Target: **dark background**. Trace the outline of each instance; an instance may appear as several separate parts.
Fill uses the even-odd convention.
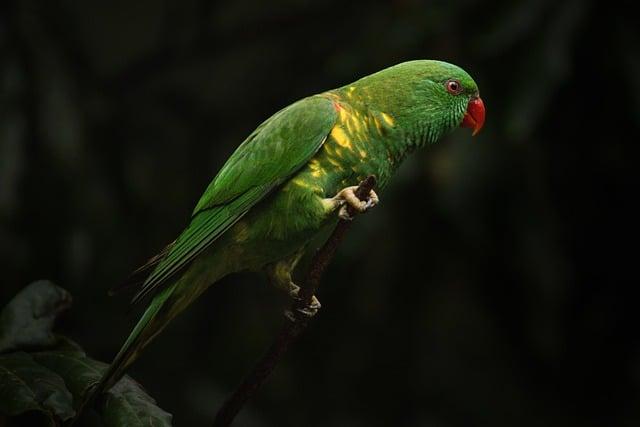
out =
[[[631,426],[640,423],[640,359],[634,277],[638,242],[633,241],[636,158],[629,152],[638,140],[640,108],[640,66],[637,22],[627,3],[538,0],[504,1],[397,1],[386,3],[239,0],[214,3],[203,1],[24,1],[4,1],[0,9],[0,301],[2,305],[25,284],[48,277],[74,294],[75,305],[58,326],[100,360],[110,360],[136,320],[126,314],[127,300],[108,298],[105,291],[180,232],[201,192],[235,147],[267,116],[298,98],[344,84],[385,67],[408,59],[437,58],[460,64],[475,77],[487,108],[487,123],[478,138],[460,130],[436,146],[420,151],[404,164],[376,210],[358,221],[326,276],[319,295],[324,308],[240,418],[238,426]],[[131,371],[181,426],[209,425],[219,404],[262,352],[279,327],[286,302],[260,275],[242,274],[223,279],[168,328]]]

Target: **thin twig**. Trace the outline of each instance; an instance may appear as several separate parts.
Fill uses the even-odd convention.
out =
[[[280,331],[266,352],[233,393],[224,403],[218,412],[213,424],[214,427],[228,427],[244,405],[264,382],[284,355],[291,344],[307,326],[310,317],[303,314],[302,310],[309,310],[312,298],[317,291],[322,275],[332,259],[339,245],[353,222],[341,219],[327,241],[315,254],[305,280],[302,284],[298,300],[294,301],[288,313],[293,315],[285,316],[285,321]],[[366,200],[376,181],[375,176],[370,176],[361,182],[355,193],[360,200]],[[356,215],[349,205],[349,215]]]

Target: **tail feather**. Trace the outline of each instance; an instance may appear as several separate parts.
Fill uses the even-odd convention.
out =
[[[217,258],[204,258],[194,263],[187,272],[175,281],[158,290],[158,293],[153,296],[147,308],[111,364],[78,409],[78,416],[86,406],[92,406],[98,397],[107,391],[121,379],[127,369],[138,357],[142,351],[164,328],[172,319],[192,303],[210,285],[230,272],[226,260],[227,256],[223,253]]]
[[[118,382],[128,368],[142,350],[170,321],[171,317],[164,315],[166,311],[162,309],[169,298],[172,294],[175,286],[167,288],[153,300],[142,316],[116,356],[111,364],[85,401],[86,402],[91,402]]]
[[[143,284],[149,275],[166,256],[168,254],[175,243],[175,241],[169,244],[157,254],[151,258],[144,264],[131,273],[125,281],[111,288],[107,293],[111,296],[118,294],[131,291],[137,288],[141,288]]]

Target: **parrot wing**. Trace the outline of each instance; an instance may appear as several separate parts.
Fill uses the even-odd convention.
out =
[[[337,114],[331,101],[323,97],[316,96],[303,99],[283,109],[262,123],[234,152],[209,185],[194,210],[190,224],[169,248],[165,256],[154,262],[155,267],[133,299],[133,304],[144,299],[184,268],[252,208],[308,162],[321,147],[335,123]]]

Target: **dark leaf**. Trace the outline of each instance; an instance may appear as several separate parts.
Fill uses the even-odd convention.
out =
[[[66,351],[46,351],[33,354],[33,357],[38,363],[54,372],[64,379],[66,386],[73,396],[76,405],[82,401],[88,389],[99,381],[103,371],[109,365],[86,357],[82,352]]]
[[[155,400],[148,395],[139,384],[134,381],[129,377],[123,377],[106,395],[106,399],[103,408],[103,422],[108,427],[116,427],[124,425],[135,427],[150,426],[162,427],[172,425],[172,415],[157,406]]]
[[[58,375],[35,361],[31,355],[23,352],[17,352],[0,356],[0,413],[10,416],[18,415],[33,410],[44,412],[51,418],[55,416],[63,421],[69,419],[75,415],[72,396],[66,388],[64,380]]]
[[[106,426],[143,426],[171,426],[171,415],[158,407],[153,399],[134,381],[130,377],[126,376],[117,383],[106,395],[101,414]],[[108,364],[88,358],[82,352],[74,351],[46,351],[34,354],[35,360],[60,375],[73,395],[76,403],[83,401],[86,394],[99,380]]]
[[[84,356],[86,354],[80,345],[66,336],[56,334],[56,341],[57,339],[56,345],[52,350],[61,352],[65,352],[78,353]]]
[[[38,281],[29,285],[16,295],[0,313],[0,353],[16,349],[39,348],[55,345],[57,341],[56,337],[52,332],[53,324],[57,316],[71,305],[72,298],[68,292],[48,281]]]

